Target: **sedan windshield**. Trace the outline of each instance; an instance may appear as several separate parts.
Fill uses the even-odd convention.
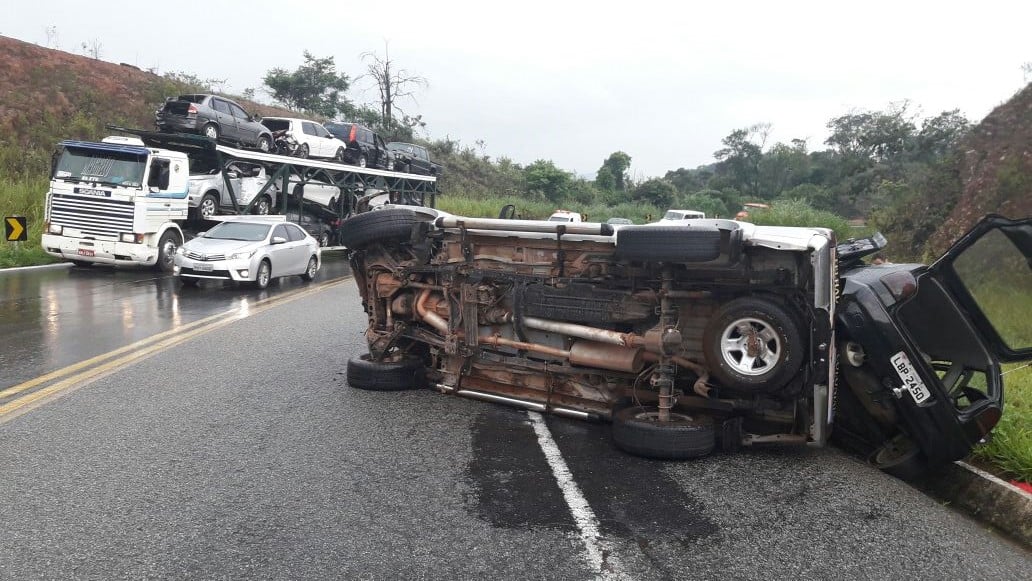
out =
[[[252,241],[259,241],[264,240],[267,236],[271,226],[266,224],[243,223],[233,222],[224,222],[209,230],[203,237],[213,239],[231,240]]]

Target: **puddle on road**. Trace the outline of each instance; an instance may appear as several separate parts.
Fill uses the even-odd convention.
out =
[[[548,425],[580,489],[598,518],[603,535],[636,542],[644,553],[651,543],[663,540],[687,543],[716,534],[720,530],[704,513],[701,503],[683,490],[663,469],[665,463],[630,456],[614,448],[610,440],[608,424],[598,424],[548,417]],[[466,470],[476,493],[468,502],[479,517],[495,526],[509,528],[546,528],[575,531],[575,524],[524,411],[495,406],[486,406],[474,421],[472,439],[474,455]]]

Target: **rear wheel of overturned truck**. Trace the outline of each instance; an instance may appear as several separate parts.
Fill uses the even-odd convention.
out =
[[[365,354],[349,360],[347,367],[347,382],[353,388],[371,391],[398,391],[414,389],[421,389],[427,387],[426,372],[423,362],[420,358],[409,355],[400,355],[378,362],[372,360],[370,355]]]
[[[635,406],[619,409],[612,417],[612,435],[615,446],[633,455],[656,459],[675,460],[701,457],[712,453],[716,444],[716,428],[712,418],[704,415],[692,415],[678,411],[671,411],[667,421],[660,421],[658,407]]]

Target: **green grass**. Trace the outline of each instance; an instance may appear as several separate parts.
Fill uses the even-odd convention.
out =
[[[57,261],[45,253],[40,246],[43,226],[45,195],[48,187],[48,180],[44,178],[11,180],[0,177],[0,217],[15,216],[26,216],[29,225],[28,240],[22,243],[0,242],[0,268],[45,264]]]

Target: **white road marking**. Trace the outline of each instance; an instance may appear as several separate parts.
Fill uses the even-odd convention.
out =
[[[624,577],[619,571],[613,551],[607,547],[601,535],[599,522],[588,502],[581,492],[568,467],[541,414],[533,411],[527,411],[542,450],[573,517],[585,547],[587,564],[604,579],[615,579]]]

